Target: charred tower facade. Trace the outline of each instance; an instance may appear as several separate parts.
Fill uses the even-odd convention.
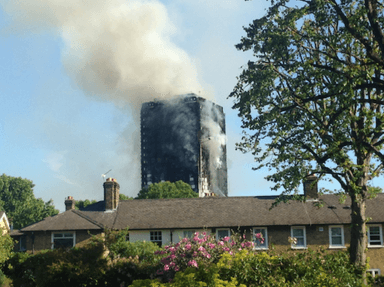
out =
[[[215,195],[220,196],[227,196],[227,171],[225,129],[225,116],[222,107],[193,94],[188,94],[171,100],[147,102],[142,105],[141,112],[141,180],[143,188],[157,182],[168,181],[174,182],[180,180],[190,184],[193,190],[198,193],[200,197]]]

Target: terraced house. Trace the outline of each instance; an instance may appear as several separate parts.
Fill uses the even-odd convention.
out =
[[[300,250],[322,246],[326,249],[333,250],[345,249],[349,247],[351,217],[350,200],[339,204],[339,197],[331,194],[318,196],[316,186],[310,183],[315,179],[310,177],[304,186],[304,201],[289,201],[270,209],[276,198],[271,196],[237,197],[214,197],[179,199],[135,200],[119,201],[119,184],[113,179],[108,179],[104,184],[104,200],[80,210],[74,210],[75,200],[71,197],[66,198],[66,211],[23,228],[13,233],[14,237],[21,239],[26,250],[31,251],[62,247],[71,247],[87,239],[93,234],[100,234],[107,228],[118,230],[129,227],[129,241],[143,240],[151,241],[160,245],[179,242],[180,238],[190,236],[197,231],[208,231],[215,235],[218,239],[236,232],[245,233],[248,239],[257,240],[253,234],[261,232],[265,239],[263,244],[258,243],[258,249],[264,250],[273,248],[277,251],[284,251],[288,249]],[[367,202],[367,216],[371,218],[368,225],[368,254],[371,272],[378,274],[384,269],[383,225],[384,221],[384,194],[379,194],[376,198]],[[288,243],[288,237],[296,237],[296,244]]]

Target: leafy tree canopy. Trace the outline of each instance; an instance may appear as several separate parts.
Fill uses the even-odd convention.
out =
[[[13,177],[4,174],[0,176],[0,209],[5,211],[7,216],[13,223],[15,229],[18,229],[29,224],[42,220],[46,217],[58,214],[59,212],[54,206],[52,200],[45,202],[40,198],[36,199],[33,192],[34,185],[31,180]]]
[[[90,205],[98,202],[95,200],[91,200],[85,199],[87,200],[76,200],[75,203],[75,209],[80,209],[84,208],[89,205]]]
[[[142,189],[139,193],[136,199],[151,199],[174,198],[189,198],[198,197],[197,193],[193,191],[190,185],[182,181],[178,181],[173,183],[168,181],[164,182],[154,183],[147,188]]]
[[[97,201],[95,200],[90,200],[87,199],[83,200],[76,200],[75,203],[75,209],[82,209],[92,204],[97,203]],[[120,193],[119,196],[119,200],[133,200],[133,198]]]
[[[130,197],[126,195],[120,193],[119,196],[119,200],[133,200],[133,197]]]
[[[338,182],[343,193],[350,196],[352,201],[352,219],[351,260],[356,264],[365,265],[366,229],[365,202],[377,188],[372,187],[372,179],[383,173],[384,116],[383,112],[384,98],[384,63],[383,6],[380,1],[372,0],[273,0],[265,16],[255,20],[245,30],[247,34],[236,47],[240,50],[252,50],[255,57],[244,69],[230,97],[234,99],[234,106],[242,120],[242,127],[247,130],[238,148],[252,152],[258,165],[256,169],[266,166],[274,171],[266,178],[275,183],[274,190],[284,189],[282,193],[297,192],[297,187],[308,174],[315,174],[320,179],[332,179]]]

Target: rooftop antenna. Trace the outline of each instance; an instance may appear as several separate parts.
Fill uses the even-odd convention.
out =
[[[110,170],[101,175],[102,179],[103,177],[103,182],[106,176],[106,174],[107,174],[113,169],[110,169]]]

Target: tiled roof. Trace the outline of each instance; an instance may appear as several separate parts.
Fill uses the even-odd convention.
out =
[[[114,229],[122,229],[128,227],[132,230],[149,229],[180,229],[184,228],[258,226],[285,225],[336,224],[350,224],[350,200],[340,205],[338,196],[329,194],[321,196],[324,206],[319,208],[314,201],[281,203],[276,207],[270,210],[271,205],[275,202],[275,197],[220,197],[172,199],[134,200],[120,201],[118,209],[114,211],[99,211],[102,202],[86,208],[81,211],[75,210],[67,211],[24,228],[20,231],[102,229],[106,227]],[[384,222],[384,194],[379,194],[375,199],[367,201],[367,217],[372,217],[371,223]]]
[[[25,227],[20,230],[23,232],[30,231],[65,230],[89,230],[102,229],[102,225],[98,222],[89,219],[83,216],[79,211],[75,210],[70,210],[51,217],[48,217],[38,222]]]

